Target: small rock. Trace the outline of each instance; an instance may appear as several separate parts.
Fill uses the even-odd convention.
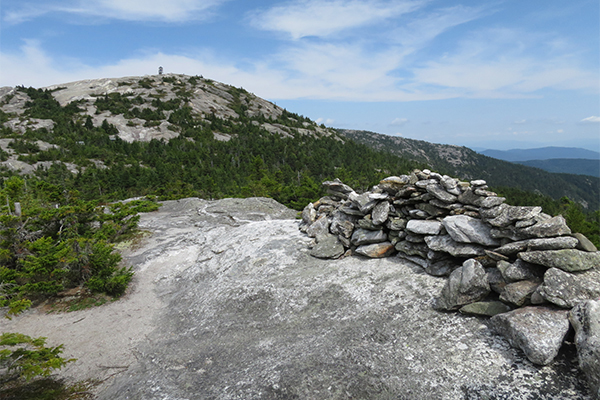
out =
[[[410,256],[419,256],[425,260],[427,256],[428,251],[429,251],[428,247],[424,244],[413,243],[404,240],[397,243],[396,242],[395,249],[398,251]]]
[[[513,347],[521,349],[532,363],[540,365],[548,365],[556,356],[569,329],[568,310],[555,310],[537,306],[520,308],[510,312],[497,315],[489,319],[495,331],[504,336]]]
[[[455,215],[446,217],[442,221],[442,223],[448,233],[456,242],[465,243],[473,243],[488,246],[496,246],[500,244],[500,242],[490,236],[490,227],[480,219],[478,219],[463,215]]]
[[[409,220],[406,226],[406,230],[413,233],[424,235],[437,235],[441,232],[442,228],[442,224],[440,221],[432,220],[414,220]]]
[[[394,253],[395,249],[393,245],[389,242],[382,242],[384,243],[379,243],[367,245],[363,245],[356,248],[355,253],[363,255],[372,258],[379,258],[386,257]]]
[[[373,231],[364,229],[356,229],[352,235],[351,240],[352,243],[357,246],[368,244],[378,243],[383,242],[387,240],[387,234],[381,230],[377,231]]]
[[[456,257],[471,257],[484,255],[484,248],[481,246],[473,244],[468,244],[455,242],[449,235],[440,235],[436,236],[425,236],[425,242],[430,249],[434,251],[446,252]]]
[[[438,183],[433,183],[426,186],[426,191],[439,200],[446,203],[453,203],[457,201],[457,196],[449,193]]]
[[[525,305],[529,300],[540,284],[540,281],[523,280],[521,281],[510,283],[504,286],[504,288],[500,296],[500,300],[504,302],[512,304],[518,307]]]
[[[459,309],[459,313],[460,312],[464,314],[475,315],[487,316],[491,317],[498,314],[509,312],[511,309],[509,306],[502,302],[498,301],[484,301],[482,302],[476,302],[466,305]]]

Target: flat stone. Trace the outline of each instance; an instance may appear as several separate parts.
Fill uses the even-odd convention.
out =
[[[516,221],[523,220],[528,220],[534,217],[542,212],[542,208],[538,206],[533,207],[517,206],[504,205],[499,208],[500,213],[495,218],[486,220],[491,225],[497,227],[505,227]]]
[[[571,308],[584,301],[589,300],[594,300],[600,298],[600,270],[598,268],[578,273],[569,273],[557,268],[551,268],[546,271],[543,284],[539,286],[537,292],[546,300],[560,307],[567,308]]]
[[[580,233],[575,233],[571,235],[578,240],[578,243],[576,247],[577,249],[590,252],[594,252],[598,251],[597,247],[584,235]]]
[[[419,203],[415,205],[416,208],[427,213],[429,216],[436,217],[442,216],[448,214],[448,211],[435,206],[428,202],[424,202],[426,203]]]
[[[368,215],[364,218],[357,221],[357,224],[360,228],[368,230],[381,230],[383,227],[380,225],[375,225],[371,219],[369,215]]]
[[[481,302],[475,302],[464,306],[459,309],[459,312],[470,315],[474,315],[487,316],[492,317],[492,316],[511,311],[510,306],[500,301],[483,301]]]
[[[428,260],[427,264],[425,267],[426,272],[430,275],[435,276],[449,276],[454,270],[460,266],[455,260],[451,259],[444,259],[435,261]]]
[[[547,238],[530,239],[508,243],[494,250],[496,252],[508,256],[512,256],[520,252],[526,251],[543,250],[550,250],[571,249],[576,247],[579,242],[575,237],[564,236],[563,237]]]
[[[345,251],[344,247],[335,235],[328,234],[317,236],[317,244],[310,250],[310,255],[314,257],[326,259],[336,259],[343,255]]]
[[[381,230],[377,231],[373,231],[364,229],[356,229],[352,235],[351,240],[352,243],[357,246],[368,244],[378,243],[382,242],[387,241],[387,234]]]
[[[462,266],[456,269],[452,272],[440,294],[436,299],[433,307],[438,310],[456,310],[467,304],[479,301],[485,298],[490,293],[490,288],[487,279],[486,272],[479,262],[473,259],[469,259],[464,262]]]
[[[387,228],[391,230],[396,231],[404,230],[406,227],[408,221],[406,219],[402,218],[391,218],[393,219],[389,219],[387,225],[386,223]]]
[[[425,259],[429,250],[425,244],[413,243],[408,241],[404,240],[399,242],[395,244],[395,249],[400,252],[410,256],[417,256]]]
[[[558,215],[547,220],[528,227],[527,228],[519,229],[517,235],[522,238],[542,238],[553,237],[571,234],[571,231],[562,215]]]
[[[394,195],[406,185],[410,183],[410,178],[405,175],[400,176],[391,176],[381,180],[378,186],[381,189],[393,195]]]
[[[558,353],[569,328],[568,311],[564,310],[556,310],[538,306],[520,308],[510,312],[496,315],[490,319],[491,324],[495,331],[505,337],[513,347],[521,349],[532,363],[540,365],[546,365],[552,362]]]
[[[439,200],[446,203],[453,203],[457,201],[457,196],[449,193],[438,183],[433,183],[426,186],[426,191]]]
[[[568,272],[584,271],[596,267],[600,266],[600,252],[591,253],[575,249],[565,249],[561,250],[531,251],[518,253],[518,257],[523,260],[532,263],[542,265],[548,268],[558,268]]]
[[[383,242],[379,243],[367,245],[363,245],[356,248],[355,253],[372,258],[379,258],[386,257],[392,255],[395,251],[394,246],[389,242]]]
[[[569,314],[569,319],[575,330],[575,341],[579,362],[579,367],[586,374],[593,398],[600,399],[600,301],[586,301],[579,304],[572,309]]]
[[[302,221],[304,225],[310,226],[316,219],[316,211],[314,207],[313,203],[309,203],[303,210],[302,215]]]
[[[364,216],[364,213],[359,210],[359,209],[347,206],[341,206],[338,210],[346,214],[356,216]]]
[[[525,305],[529,300],[540,284],[540,281],[525,280],[506,284],[500,296],[500,300],[504,302],[512,304],[518,307]]]
[[[458,243],[451,238],[450,235],[440,235],[436,236],[425,236],[425,242],[429,248],[434,251],[446,252],[456,257],[468,257],[481,256],[485,254],[483,246],[472,244]]]
[[[448,233],[455,242],[480,244],[486,246],[497,246],[501,243],[497,239],[490,237],[490,226],[488,225],[480,219],[475,218],[463,215],[454,215],[445,217],[442,221],[442,223]]]
[[[413,219],[409,220],[406,226],[406,230],[413,233],[424,235],[437,235],[441,232],[442,228],[442,224],[440,221],[432,220],[419,220]]]
[[[389,215],[390,209],[390,204],[386,201],[381,201],[374,207],[371,214],[373,223],[376,226],[384,224],[387,220]]]
[[[321,184],[327,189],[325,190],[333,195],[338,196],[344,199],[347,199],[350,193],[355,192],[352,188],[342,182],[337,178],[332,181],[326,181]]]

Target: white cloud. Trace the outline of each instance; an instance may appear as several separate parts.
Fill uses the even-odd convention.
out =
[[[593,124],[600,123],[600,117],[596,116],[591,116],[581,120],[580,123],[589,124]]]
[[[390,124],[390,126],[394,126],[399,127],[406,125],[409,121],[408,119],[404,118],[395,118]]]
[[[583,68],[572,54],[564,53],[558,55],[545,52],[546,38],[506,29],[491,29],[479,32],[461,43],[458,50],[450,55],[444,55],[437,60],[428,62],[414,70],[416,81],[423,85],[431,85],[439,89],[453,88],[465,97],[505,98],[516,97],[527,97],[542,89],[550,88],[568,90],[594,90],[597,86],[597,75],[594,71]]]
[[[301,0],[274,7],[266,11],[251,13],[250,18],[251,24],[259,29],[284,32],[294,39],[310,36],[325,37],[344,30],[368,25],[402,15],[419,9],[426,2],[414,0],[392,1],[370,0],[365,1],[353,0],[348,1],[340,0]]]
[[[72,0],[68,1],[50,1],[42,5],[38,4],[25,3],[20,8],[9,10],[5,13],[4,22],[14,24],[33,19],[42,15],[50,13],[63,13],[86,17],[98,17],[131,21],[150,21],[179,22],[206,19],[210,14],[211,9],[228,0],[108,0],[91,1],[87,0]]]
[[[318,124],[324,124],[327,126],[332,126],[335,121],[334,119],[328,118],[318,118],[314,121]]]

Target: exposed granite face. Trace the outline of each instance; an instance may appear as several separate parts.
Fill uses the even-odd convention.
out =
[[[154,317],[155,328],[135,350],[136,358],[126,371],[111,378],[109,386],[99,394],[100,400],[194,398],[243,399],[312,398],[316,399],[379,398],[399,398],[464,400],[467,393],[472,398],[542,398],[588,400],[587,390],[581,376],[572,371],[573,353],[561,354],[558,362],[541,370],[525,360],[521,352],[493,333],[479,318],[432,310],[435,295],[445,286],[445,280],[425,274],[421,267],[396,257],[379,258],[347,257],[340,259],[319,259],[310,256],[308,246],[312,240],[298,230],[299,221],[274,218],[260,211],[251,220],[239,212],[229,213],[227,203],[200,201],[192,205],[200,212],[190,213],[179,207],[174,214],[168,208],[183,204],[169,201],[160,212],[142,215],[141,227],[154,232],[130,260],[150,260],[176,243],[193,251],[184,264],[164,265],[163,277],[156,280],[156,292],[166,308]],[[187,231],[184,238],[165,226]],[[239,200],[236,210],[243,208],[246,200]],[[253,207],[252,200],[247,200],[249,210]]]

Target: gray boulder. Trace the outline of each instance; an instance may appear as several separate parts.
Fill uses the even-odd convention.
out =
[[[438,310],[456,310],[467,304],[479,301],[483,299],[489,294],[490,290],[485,270],[479,262],[473,259],[469,259],[463,263],[463,265],[452,272],[439,296],[435,301],[434,308]]]
[[[378,243],[382,242],[387,241],[387,235],[383,230],[373,231],[364,229],[356,229],[352,235],[351,240],[352,244],[358,246],[368,244]]]
[[[360,246],[356,248],[355,252],[361,255],[372,258],[379,258],[386,257],[390,255],[395,252],[394,246],[389,242],[381,242],[383,243],[378,243]]]
[[[475,218],[463,215],[454,215],[443,218],[442,223],[448,233],[456,242],[481,244],[487,246],[497,246],[501,243],[497,239],[490,237],[490,227],[480,219]]]
[[[548,268],[558,268],[568,272],[584,271],[596,267],[600,266],[600,252],[591,253],[575,249],[565,249],[561,250],[533,251],[519,253],[518,257],[523,260],[532,263],[542,265]]]
[[[596,399],[600,399],[600,301],[587,301],[581,303],[572,309],[569,314],[569,319],[575,330],[575,342],[577,349],[580,369],[584,372],[588,380],[592,394]]]
[[[421,220],[413,219],[408,221],[406,228],[407,231],[417,234],[426,235],[437,235],[441,232],[442,228],[442,224],[440,221],[432,220]]]
[[[425,242],[432,251],[445,252],[457,257],[469,257],[480,256],[485,254],[483,246],[472,244],[459,243],[455,241],[448,235],[440,235],[436,236],[425,236]]]
[[[546,365],[553,361],[558,353],[569,328],[568,311],[564,310],[555,310],[544,307],[523,307],[510,312],[496,315],[489,320],[494,330],[506,338],[513,347],[521,349],[532,363],[540,365]]]
[[[584,301],[589,300],[594,300],[600,298],[600,269],[594,269],[581,273],[569,273],[557,268],[552,268],[546,271],[543,284],[538,288],[537,293],[546,300],[560,307],[567,308],[571,308]]]
[[[338,237],[330,234],[319,235],[316,239],[316,245],[311,249],[310,254],[314,257],[326,259],[336,259],[343,255],[345,251],[344,247],[338,239]]]

